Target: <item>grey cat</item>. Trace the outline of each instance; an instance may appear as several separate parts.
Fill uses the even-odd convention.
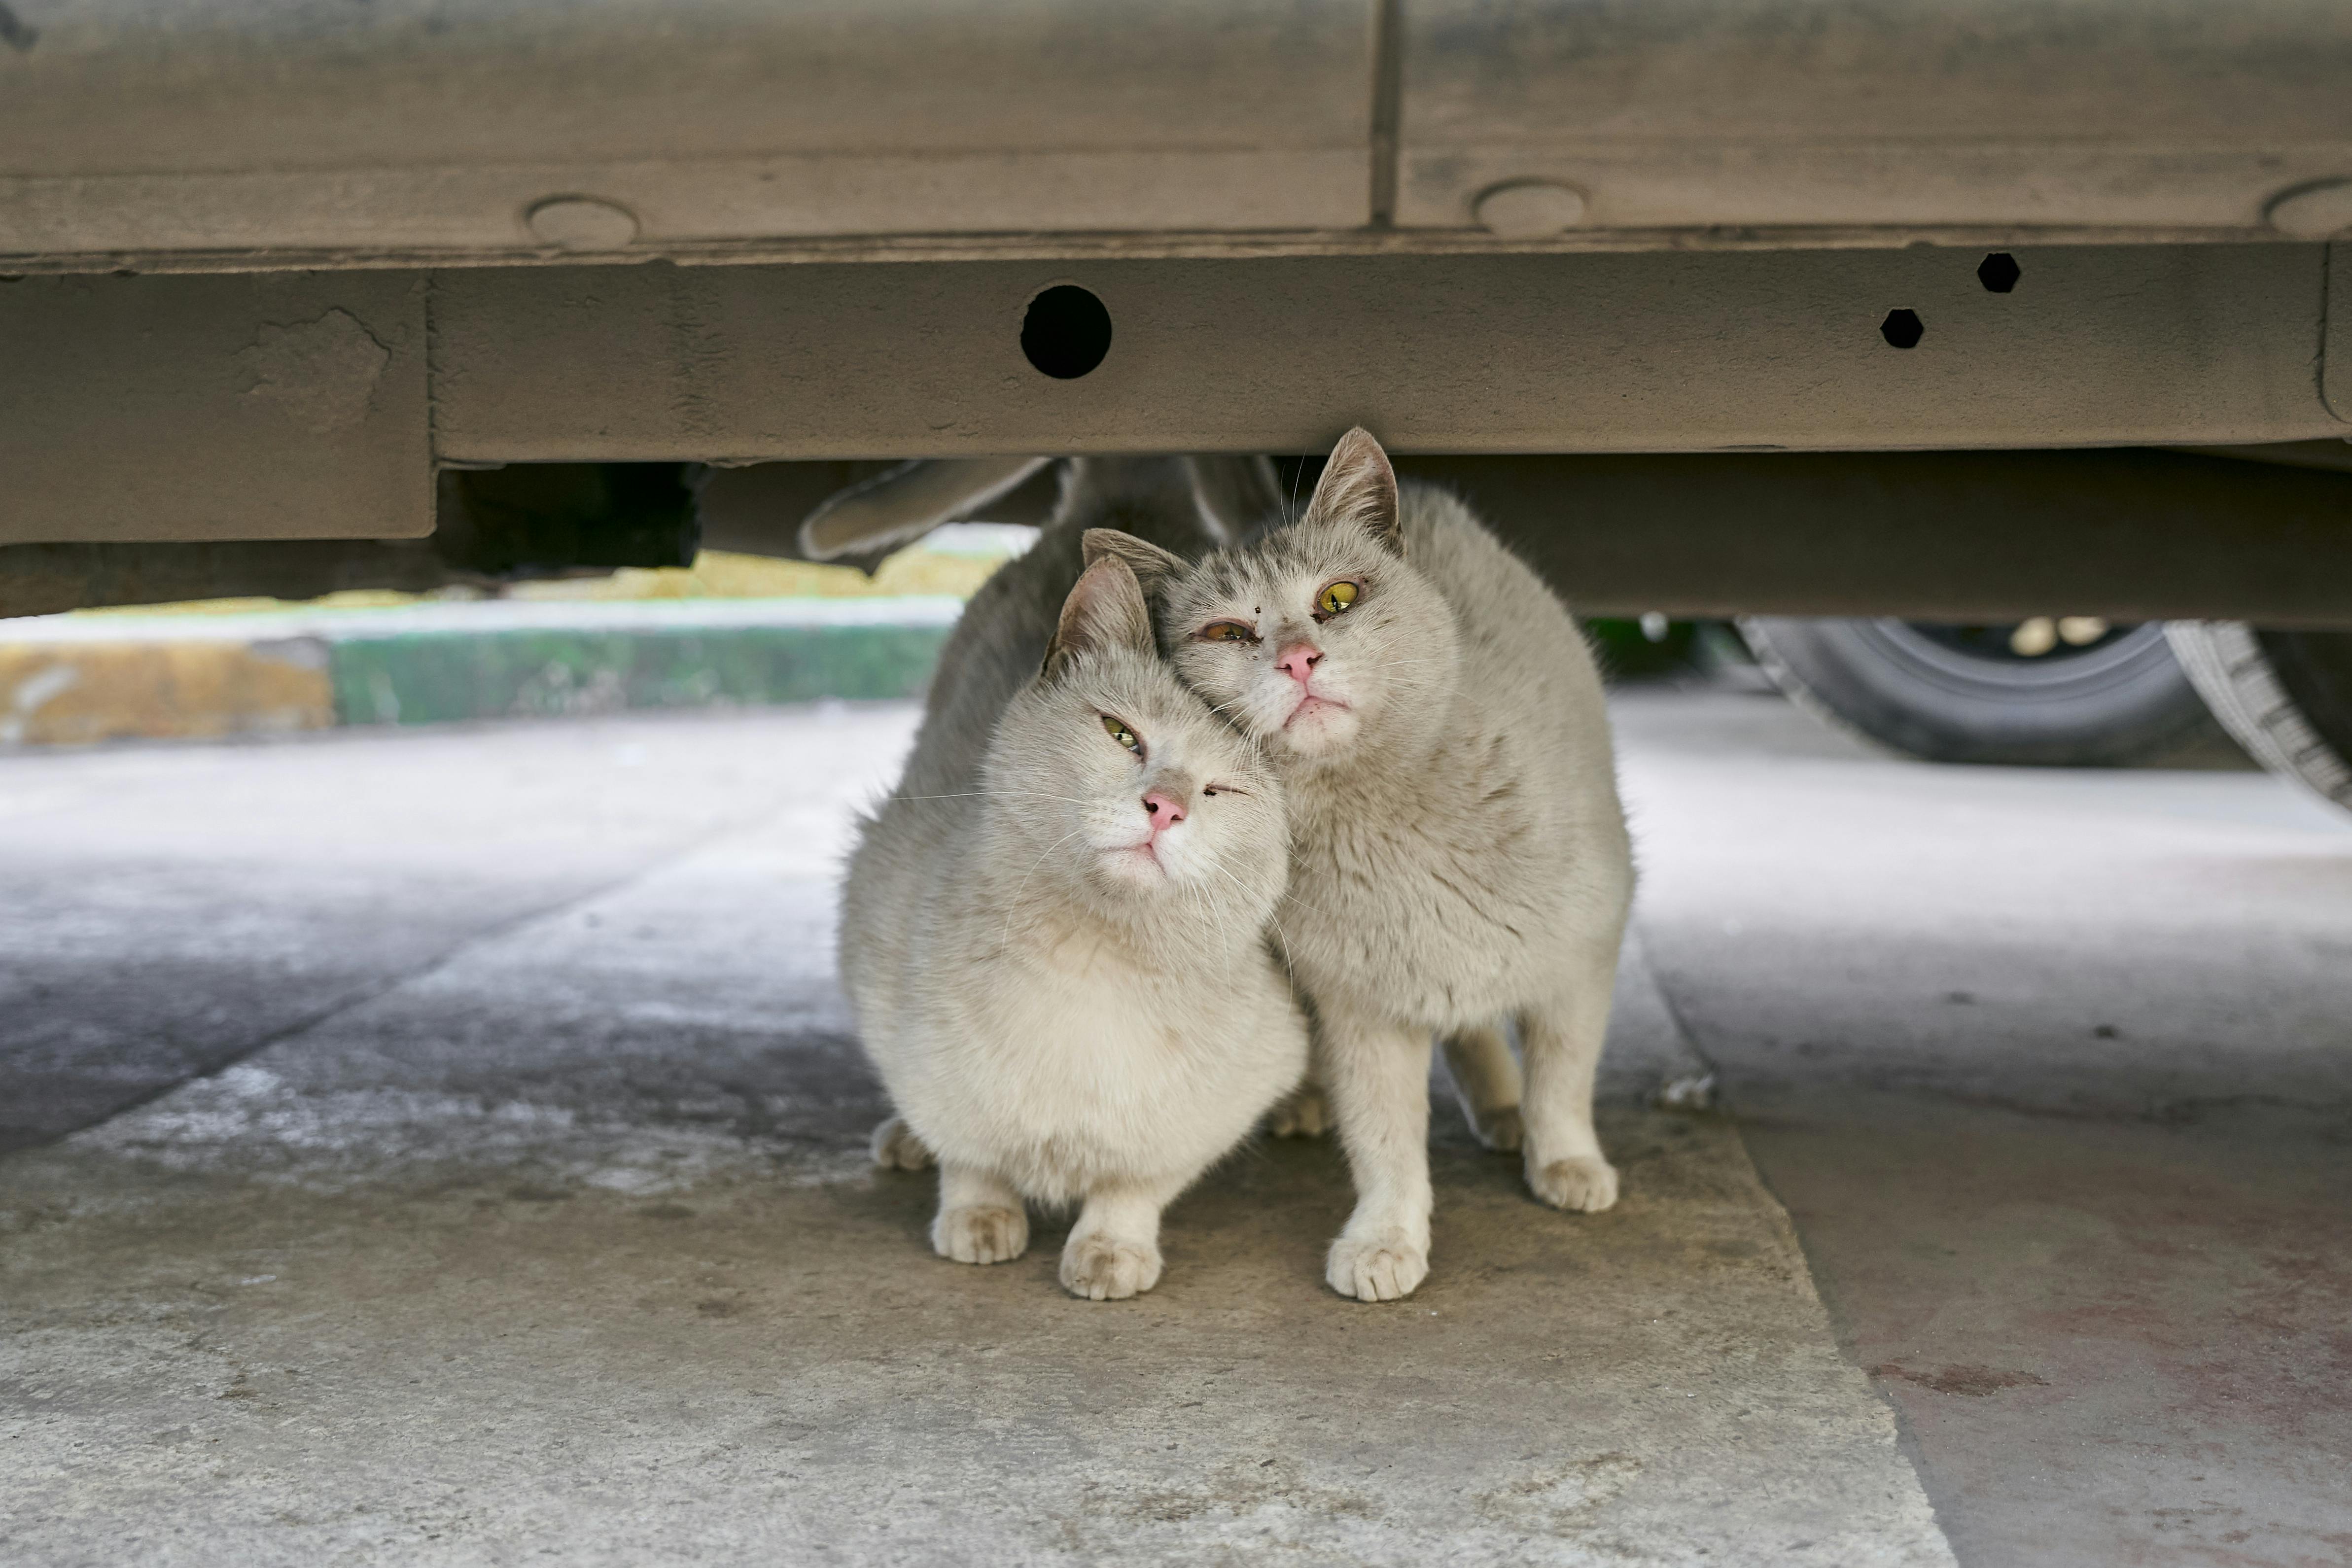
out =
[[[1205,546],[1181,464],[1075,465],[1057,522],[976,595],[950,642],[899,790],[866,822],[844,888],[841,968],[865,1043],[898,1111],[874,1135],[879,1164],[940,1168],[934,1249],[969,1264],[1007,1261],[1027,1248],[1026,1200],[1082,1206],[1060,1260],[1065,1288],[1095,1301],[1133,1296],[1159,1281],[1160,1210],[1301,1080],[1307,1060],[1307,1024],[1265,936],[1285,879],[1283,791],[1253,742],[1215,718],[1158,654],[1139,584],[1116,559],[1079,568],[1079,528],[1112,517],[1174,542]]]
[[[1593,1212],[1615,1203],[1619,1183],[1592,1127],[1592,1091],[1633,879],[1601,682],[1585,642],[1559,601],[1453,496],[1398,483],[1381,446],[1360,428],[1339,443],[1303,519],[1192,563],[1146,542],[1102,530],[1087,536],[1088,554],[1126,559],[1155,599],[1161,647],[1190,685],[1264,747],[1286,785],[1292,828],[1291,877],[1279,921],[1291,967],[1318,1016],[1317,1074],[1327,1090],[1359,1189],[1358,1206],[1328,1252],[1326,1279],[1337,1291],[1366,1301],[1402,1299],[1427,1274],[1432,1196],[1426,1147],[1428,1051],[1437,1035],[1472,1122],[1490,1147],[1523,1148],[1528,1184],[1547,1204]],[[1502,1030],[1516,1021],[1526,1058],[1525,1087]],[[1286,1111],[1285,1120],[1312,1129],[1312,1105]]]

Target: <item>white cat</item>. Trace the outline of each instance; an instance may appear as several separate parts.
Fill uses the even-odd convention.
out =
[[[1521,1148],[1530,1188],[1554,1207],[1594,1212],[1614,1204],[1619,1184],[1592,1128],[1591,1092],[1633,880],[1601,686],[1586,644],[1559,601],[1451,495],[1398,484],[1383,451],[1360,428],[1340,441],[1304,518],[1192,564],[1145,542],[1099,529],[1085,540],[1089,557],[1128,560],[1159,605],[1162,646],[1191,686],[1264,746],[1287,787],[1293,841],[1290,886],[1280,920],[1292,970],[1318,1016],[1317,1074],[1326,1087],[1357,1183],[1360,1202],[1327,1259],[1329,1285],[1362,1301],[1402,1298],[1426,1276],[1432,1201],[1426,1146],[1428,1057],[1439,1035],[1467,1111],[1490,1147]],[[1526,1090],[1503,1033],[1506,1019],[1518,1024],[1526,1060]],[[1311,1103],[1284,1119],[1312,1130]]]
[[[877,1160],[913,1167],[938,1159],[941,1193],[931,1240],[941,1256],[978,1264],[1018,1258],[1028,1245],[1024,1201],[1083,1205],[1060,1260],[1065,1288],[1090,1300],[1129,1298],[1159,1281],[1160,1212],[1304,1075],[1306,1022],[1265,936],[1285,882],[1286,820],[1280,786],[1251,741],[1217,719],[1157,654],[1140,588],[1122,562],[1098,561],[1080,574],[1055,622],[1038,623],[1043,591],[1076,567],[1076,539],[1049,528],[1038,549],[998,574],[957,639],[899,790],[866,822],[845,886],[841,967],[863,1038],[898,1112],[876,1133]]]

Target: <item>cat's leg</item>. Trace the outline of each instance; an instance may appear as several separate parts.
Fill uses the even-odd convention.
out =
[[[1617,1202],[1619,1177],[1602,1153],[1592,1122],[1594,1080],[1608,1023],[1616,965],[1614,944],[1595,944],[1575,948],[1567,966],[1567,985],[1553,1000],[1521,1011],[1519,1021],[1526,1061],[1527,1090],[1522,1110],[1525,1125],[1524,1162],[1528,1186],[1538,1197],[1559,1208],[1588,1212],[1605,1210]]]
[[[940,1166],[940,1200],[930,1234],[937,1253],[961,1263],[988,1264],[1015,1260],[1026,1250],[1029,1226],[1022,1197],[998,1175],[976,1167],[944,1162]]]
[[[1357,1206],[1327,1257],[1327,1281],[1339,1293],[1364,1301],[1395,1301],[1411,1293],[1427,1274],[1432,1197],[1427,1148],[1431,1033],[1408,1025],[1327,1014],[1321,1023],[1325,1051],[1318,1055],[1358,1193]]]
[[[1444,1038],[1443,1052],[1461,1108],[1481,1142],[1489,1149],[1507,1152],[1518,1149],[1522,1144],[1521,1071],[1499,1027],[1479,1024]]]
[[[1332,1122],[1328,1102],[1320,1085],[1310,1076],[1274,1108],[1268,1116],[1268,1129],[1274,1136],[1322,1136],[1328,1129]]]
[[[1298,1085],[1268,1113],[1268,1129],[1275,1137],[1323,1136],[1335,1123],[1324,1085],[1327,1076],[1320,1061],[1322,1047],[1310,1025],[1310,1043],[1307,1066]]]
[[[928,1168],[933,1162],[932,1153],[903,1119],[894,1114],[877,1125],[871,1136],[870,1146],[873,1162],[877,1167],[915,1171]]]
[[[1068,1237],[1060,1260],[1059,1278],[1065,1288],[1076,1296],[1095,1301],[1127,1299],[1151,1289],[1160,1279],[1163,1260],[1157,1242],[1162,1211],[1185,1185],[1181,1179],[1102,1186],[1089,1193]]]

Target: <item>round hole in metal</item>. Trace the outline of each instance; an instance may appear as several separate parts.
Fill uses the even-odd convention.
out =
[[[1107,308],[1095,294],[1076,285],[1064,284],[1046,287],[1029,302],[1021,330],[1021,348],[1029,363],[1043,374],[1060,380],[1079,379],[1098,367],[1107,356],[1112,340],[1112,322]]]

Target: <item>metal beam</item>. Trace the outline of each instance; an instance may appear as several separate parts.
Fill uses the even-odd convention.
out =
[[[1632,451],[2235,444],[2343,435],[2317,385],[2326,249],[2324,246],[2077,246],[2017,252],[2014,287],[1996,293],[1978,277],[1984,252],[1937,250],[1284,259],[696,267],[490,268],[437,274],[433,299],[436,452],[463,461],[862,458],[1079,452],[1313,451],[1360,422],[1399,452]],[[1042,289],[1083,286],[1108,308],[1111,340],[1098,368],[1072,380],[1041,374],[1023,354],[1024,312]],[[1886,319],[1898,309],[1916,317],[1920,335],[1890,341]]]
[[[2352,627],[2352,474],[2163,451],[2128,449],[2072,452],[1403,458],[1400,473],[1458,490],[1582,613],[1878,615],[1952,622],[2002,622],[2039,614],[2092,614],[2122,621],[2186,618],[2244,620],[2278,627]]]
[[[2273,626],[2352,627],[2352,473],[2168,451],[2125,449],[2093,452],[1406,457],[1403,476],[1456,488],[1583,613],[1885,615],[1943,621],[2007,621],[2042,613],[2095,613],[2113,619],[2238,618]],[[433,541],[28,545],[0,548],[0,616],[95,605],[257,594],[298,600],[351,587],[423,589],[509,571],[524,543],[546,529],[497,530],[493,515],[449,524]],[[703,489],[705,541],[715,547],[793,557],[805,510],[866,471],[857,465],[774,464],[717,474]],[[645,530],[616,516],[574,530],[604,559]],[[1015,500],[1033,517],[1052,488],[1044,481]],[[531,570],[564,570],[551,558]]]
[[[451,582],[454,574],[425,541],[301,540],[298,541],[173,543],[59,543],[0,545],[0,617],[41,615],[89,607],[168,603],[221,598],[262,597],[299,601],[357,588],[425,591]]]
[[[354,273],[207,277],[34,277],[0,280],[0,544],[22,541],[394,538],[424,535],[433,528],[433,476],[426,388],[425,274]]]
[[[15,0],[0,40],[0,271],[444,266],[573,256],[779,258],[907,241],[941,259],[1097,245],[1131,255],[1519,246],[1685,250],[1716,246],[2242,239],[2326,235],[2352,220],[2352,12],[2325,0],[1202,0],[1160,7],[1114,0],[446,0],[431,5],[295,5],[282,0]]]

